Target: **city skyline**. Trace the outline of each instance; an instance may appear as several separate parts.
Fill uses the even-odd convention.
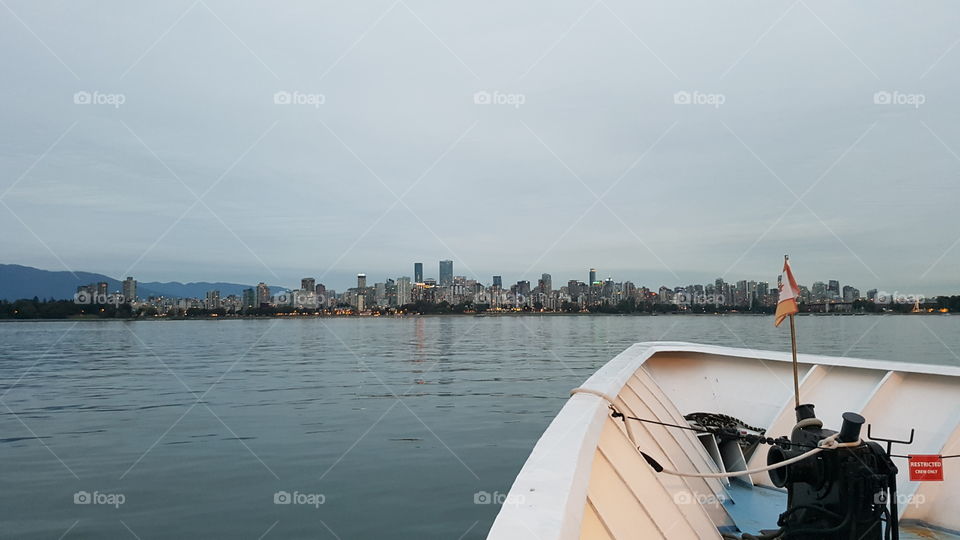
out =
[[[276,277],[265,271],[246,268],[239,270],[232,266],[225,266],[220,269],[197,269],[193,271],[186,271],[182,268],[166,271],[133,272],[144,281],[212,282],[227,281],[243,284],[255,283],[266,280],[273,286],[293,288],[305,275],[312,275],[318,282],[322,279],[331,286],[340,289],[348,288],[355,282],[357,273],[364,273],[377,279],[407,275],[413,280],[416,272],[411,263],[409,270],[402,270],[398,264],[380,265],[386,270],[373,270],[357,267],[346,270],[312,272],[304,269],[288,269],[275,272]],[[630,281],[643,281],[649,283],[693,283],[713,281],[718,276],[726,279],[734,277],[757,281],[769,280],[770,270],[746,272],[700,269],[693,271],[673,272],[666,270],[650,270],[595,266],[600,277],[629,276]],[[932,296],[960,289],[960,282],[939,285],[919,279],[917,286],[904,285],[904,281],[886,282],[867,276],[861,281],[835,273],[842,282],[868,283],[870,288],[897,290],[909,290],[917,294]],[[458,264],[457,274],[486,283],[490,283],[492,276],[501,276],[504,283],[527,279],[535,282],[543,272],[534,268],[526,272],[493,269],[479,273],[474,273]],[[424,278],[440,279],[438,260],[424,266],[423,274]],[[809,263],[801,265],[797,273],[831,273],[830,269],[810,268]],[[549,273],[562,276],[583,274],[583,269],[578,267],[571,269],[561,269]],[[121,280],[128,274],[116,275],[85,267],[74,269],[78,271],[93,271]],[[764,265],[777,275],[782,264],[782,253],[775,263]],[[72,271],[61,268],[48,267],[50,271]],[[791,262],[796,266],[796,257],[791,257]]]
[[[409,264],[411,272],[397,272],[392,275],[379,274],[370,279],[365,271],[352,274],[349,280],[328,281],[316,276],[298,278],[291,283],[260,280],[249,282],[238,282],[237,285],[254,286],[258,283],[285,290],[297,290],[296,282],[300,283],[299,289],[311,289],[318,285],[333,290],[348,290],[368,281],[372,284],[405,278],[412,283],[428,283],[444,286],[452,285],[453,278],[474,281],[487,287],[498,285],[507,289],[519,282],[528,282],[535,285],[546,277],[549,289],[552,281],[561,284],[574,280],[590,283],[611,280],[632,283],[655,290],[664,287],[673,289],[723,280],[729,283],[745,282],[776,283],[776,277],[763,279],[738,278],[729,281],[723,276],[700,280],[654,282],[622,275],[616,272],[604,273],[596,267],[583,268],[581,272],[583,279],[556,274],[562,279],[555,279],[555,274],[550,272],[526,279],[510,279],[510,274],[500,273],[477,278],[457,272],[453,260],[441,259],[437,261],[435,274],[430,272],[431,265],[418,262]],[[878,290],[910,296],[931,298],[937,296],[955,294],[953,290],[922,291],[878,286],[865,286],[858,284],[855,288],[859,291]],[[808,280],[797,278],[801,285],[812,290],[819,284],[838,291],[852,283],[841,279],[816,279]],[[125,292],[130,285],[131,275],[116,279]],[[166,279],[157,281],[191,283],[199,283],[199,280],[182,280]],[[137,282],[148,281],[141,278],[133,282],[134,289]],[[443,282],[440,275],[445,275],[449,281]],[[214,276],[213,282],[225,282]]]
[[[358,273],[352,286],[339,291],[312,277],[300,278],[300,288],[279,286],[283,292],[274,295],[270,289],[279,287],[262,282],[245,290],[241,298],[243,305],[250,307],[270,304],[297,303],[296,293],[316,294],[320,305],[336,305],[338,300],[343,300],[359,310],[375,307],[403,306],[409,303],[424,300],[423,290],[437,288],[441,295],[429,295],[428,302],[479,302],[478,297],[489,298],[501,292],[518,304],[531,305],[537,298],[555,303],[577,301],[586,306],[592,303],[608,303],[630,298],[640,302],[661,303],[711,304],[727,306],[771,306],[777,298],[776,282],[741,279],[729,282],[720,277],[710,282],[652,286],[627,280],[618,281],[612,276],[601,277],[596,268],[590,267],[586,272],[587,280],[570,279],[554,288],[553,274],[543,272],[537,281],[519,280],[514,283],[504,282],[502,275],[491,275],[489,283],[455,274],[453,260],[438,260],[438,279],[425,274],[423,262],[412,263],[413,277],[402,275],[369,282],[366,273]],[[865,290],[836,279],[816,280],[801,285],[801,299],[806,302],[848,304],[862,299],[881,303],[907,303],[922,302],[938,296],[953,296],[947,293],[928,296],[918,292],[891,291],[874,288]],[[111,294],[105,282],[79,286],[77,290],[86,303],[90,297],[103,299]],[[137,281],[129,275],[121,283],[120,298],[130,301],[137,301]],[[220,290],[209,290],[204,301],[210,302],[213,294],[216,306],[220,306]],[[180,298],[193,301],[198,298]]]

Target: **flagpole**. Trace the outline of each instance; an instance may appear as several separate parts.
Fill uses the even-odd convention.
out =
[[[797,349],[796,332],[794,315],[792,312],[789,316],[790,322],[791,339],[792,357],[793,377],[795,397],[795,402],[796,410],[799,410],[800,403],[799,394],[799,379],[798,370]],[[789,259],[789,255],[784,254],[784,269],[786,273]],[[787,286],[792,287],[792,283],[788,281]]]
[[[797,347],[795,323],[793,314],[789,315],[791,335],[792,351],[793,378],[795,394],[795,402],[796,410],[799,410],[800,405],[799,392],[798,362],[797,357]]]

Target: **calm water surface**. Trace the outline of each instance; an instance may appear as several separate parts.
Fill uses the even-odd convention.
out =
[[[0,536],[15,538],[450,538],[484,538],[498,510],[497,504],[474,504],[477,492],[506,493],[533,445],[574,388],[608,360],[634,342],[663,339],[777,350],[789,349],[789,330],[773,328],[771,317],[745,316],[562,316],[200,321],[13,322],[0,325]],[[952,316],[799,317],[801,351],[960,366],[960,317]],[[280,490],[323,505],[273,503]],[[121,505],[74,504],[75,493],[83,491],[102,502],[122,500]]]

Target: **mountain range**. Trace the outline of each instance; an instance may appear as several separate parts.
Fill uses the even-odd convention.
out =
[[[27,266],[12,264],[0,264],[0,299],[13,300],[37,297],[41,299],[73,299],[78,286],[106,282],[110,292],[121,291],[121,281],[105,275],[88,272],[50,271]],[[222,297],[233,295],[241,295],[243,290],[253,285],[219,282],[192,282],[188,283],[172,282],[137,282],[137,297],[159,296],[189,298],[203,297],[208,290],[219,290]],[[271,292],[276,293],[287,288],[271,286]]]

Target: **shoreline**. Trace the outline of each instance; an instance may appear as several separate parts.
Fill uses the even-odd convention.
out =
[[[274,315],[246,316],[242,315],[183,317],[133,317],[127,318],[105,317],[29,318],[0,318],[0,323],[31,322],[89,322],[194,321],[277,320],[281,319],[294,320],[325,319],[399,319],[445,317],[477,317],[486,318],[509,317],[532,317],[536,316],[563,317],[597,316],[610,317],[667,317],[671,316],[692,317],[735,316],[764,317],[772,317],[774,314],[745,312],[685,313],[650,313],[646,312],[628,313],[610,313],[594,312],[588,313],[532,312],[492,313],[441,313],[386,315],[360,314],[342,315]],[[861,313],[798,313],[797,317],[846,317],[869,316],[948,316],[952,313],[908,313],[890,312],[882,313],[865,312]]]

